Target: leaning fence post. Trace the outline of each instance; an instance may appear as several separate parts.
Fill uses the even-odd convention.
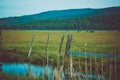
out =
[[[66,47],[65,51],[65,55],[68,55],[71,47],[72,35],[68,35],[67,38]]]
[[[30,47],[28,55],[28,57],[30,57],[32,49],[32,47],[34,40],[34,33],[33,35]]]
[[[30,46],[29,52],[27,57],[29,58],[31,54],[32,49],[32,45],[34,41],[34,33],[33,35]],[[30,63],[28,63],[28,76],[31,77],[32,75],[31,70]]]
[[[65,57],[64,58],[68,57],[70,51],[72,38],[72,35],[68,35],[67,38],[66,46],[65,53]],[[71,72],[69,73],[72,74],[72,68],[71,66],[70,69]],[[72,65],[72,61],[71,63],[72,60],[70,60],[70,66]],[[72,75],[69,76],[72,78]],[[70,55],[72,55],[71,53]],[[68,74],[68,73],[67,72],[67,74]]]
[[[49,35],[48,33],[48,38],[46,44],[45,55],[45,56],[47,59],[47,66],[48,64],[48,54],[47,53],[49,40]]]
[[[57,67],[59,70],[59,60],[61,52],[63,42],[64,38],[64,34],[61,39],[60,45],[59,48],[58,58],[57,63]]]
[[[45,66],[45,80],[48,80],[48,75],[47,71],[48,65],[48,57],[49,59],[47,52],[49,41],[49,33],[48,35],[47,42],[46,42],[45,55],[45,59],[47,59],[47,69]]]
[[[2,53],[2,31],[0,31],[0,53]]]

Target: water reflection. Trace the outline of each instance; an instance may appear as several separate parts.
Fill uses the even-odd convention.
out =
[[[22,63],[11,63],[9,64],[5,63],[3,64],[2,64],[1,68],[3,73],[6,74],[8,74],[17,75],[15,76],[20,75],[26,76],[30,75],[34,75],[38,77],[41,76],[44,78],[45,71],[47,71],[48,75],[48,78],[53,78],[53,76],[50,76],[54,74],[52,67],[48,66],[41,66],[30,64],[24,63],[20,64]]]
[[[54,69],[50,66],[42,66],[36,65],[25,63],[8,63],[10,64],[6,63],[2,63],[1,66],[2,73],[7,74],[11,74],[15,76],[15,75],[18,76],[16,75],[29,76],[42,77],[43,79],[47,78],[45,76],[46,72],[48,75],[48,80],[54,80]],[[87,77],[92,79],[97,78],[102,79],[102,76],[101,75],[97,76],[92,74],[88,74]],[[83,74],[82,72],[81,79],[84,80],[86,76],[84,73]],[[67,76],[66,79],[63,72],[61,78],[62,76],[62,80],[66,80]],[[78,75],[80,73],[74,73],[74,75]]]

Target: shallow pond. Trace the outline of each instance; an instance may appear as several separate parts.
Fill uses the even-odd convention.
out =
[[[55,76],[50,76],[54,74],[53,69],[49,66],[42,66],[30,64],[24,63],[1,63],[1,69],[4,74],[10,74],[16,76],[18,75],[27,76],[31,74],[31,75],[35,75],[37,77],[42,76],[44,78],[45,71],[47,71],[48,75],[49,78],[53,78]]]
[[[35,75],[37,77],[43,77],[44,79],[45,75],[45,72],[47,72],[49,80],[54,80],[54,69],[50,66],[44,66],[36,65],[25,63],[0,63],[0,71],[2,71],[2,73],[7,74],[11,74],[15,76],[19,75],[26,76],[30,75],[31,72],[31,75]],[[107,58],[115,58],[120,59],[120,55],[118,54],[115,55],[111,54],[96,53],[81,52],[77,52],[73,51],[69,53],[69,55],[78,56],[85,56],[89,57],[104,58],[102,57]],[[98,78],[102,78],[102,76],[97,76],[92,74],[88,74],[87,78],[88,77],[89,78],[93,78],[91,79],[98,77]],[[65,76],[63,72],[62,75],[62,80],[65,80]],[[82,75],[81,75],[83,79],[84,80],[84,79],[86,76],[83,72]],[[80,73],[74,73],[75,75]]]
[[[4,74],[8,74],[16,76],[19,75],[26,76],[31,75],[29,74],[30,72],[32,76],[33,75],[37,76],[35,77],[40,77],[45,78],[45,72],[49,73],[48,74],[48,80],[54,80],[54,71],[52,67],[50,66],[43,66],[30,64],[24,63],[1,63],[1,67],[0,65],[1,70]],[[87,77],[92,79],[95,78],[99,78],[99,79],[103,77],[99,75],[99,76],[94,75],[92,74],[88,74],[88,76]],[[85,80],[83,79],[87,76],[83,73],[82,74],[82,80]],[[65,77],[63,72],[62,75],[62,80],[65,80]],[[74,75],[80,74],[78,73],[74,73]]]

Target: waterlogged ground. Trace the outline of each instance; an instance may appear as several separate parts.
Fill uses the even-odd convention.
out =
[[[33,75],[37,77],[43,77],[43,79],[46,71],[47,71],[48,75],[49,73],[49,77],[50,79],[50,75],[54,75],[54,71],[53,71],[52,67],[48,66],[43,66],[35,65],[27,63],[2,63],[1,66],[2,64],[1,68],[3,73],[6,74],[17,76],[21,75],[26,76]]]
[[[62,46],[61,52],[61,56],[63,56],[65,52],[67,36],[68,34],[72,34],[71,50],[70,51],[80,52],[91,53],[100,53],[107,54],[116,55],[120,54],[120,36],[119,38],[120,32],[116,31],[97,31],[90,33],[92,32],[86,32],[68,31],[42,31],[36,30],[38,31],[32,30],[10,30],[8,31],[2,31],[2,42],[3,54],[0,54],[0,61],[9,62],[28,62],[28,61],[32,63],[39,64],[43,64],[43,59],[45,58],[46,54],[45,54],[47,38],[48,38],[48,34],[50,35],[49,37],[49,41],[48,46],[47,53],[49,56],[50,63],[52,63],[52,65],[56,65],[57,61],[57,57],[59,49],[61,38],[64,34],[64,40]],[[34,34],[35,37],[34,42],[32,46],[32,50],[31,55],[29,59],[27,57],[29,50],[33,34]],[[62,57],[61,60],[63,59]],[[77,60],[76,63],[77,65]]]
[[[120,64],[119,66],[120,61],[119,57],[120,51],[120,36],[119,38],[120,32],[111,31],[107,32],[86,32],[68,31],[69,32],[63,31],[54,31],[56,32],[50,31],[2,31],[2,45],[3,51],[4,52],[0,53],[0,62],[18,62],[18,64],[4,64],[2,65],[2,69],[5,73],[5,74],[10,72],[15,73],[13,74],[18,74],[21,72],[25,72],[23,74],[23,75],[27,75],[29,71],[28,70],[29,67],[27,63],[23,64],[19,64],[19,62],[25,63],[23,62],[28,62],[36,64],[43,65],[45,62],[46,64],[45,54],[47,38],[48,38],[48,33],[50,36],[50,40],[49,40],[47,53],[49,57],[49,64],[53,66],[56,66],[57,64],[57,57],[61,39],[62,35],[65,35],[64,40],[62,45],[60,63],[61,63],[63,59],[63,55],[65,52],[66,42],[67,36],[68,34],[72,34],[73,38],[72,37],[71,49],[70,51],[74,53],[75,56],[73,58],[73,67],[77,70],[75,71],[79,71],[79,62],[85,73],[84,67],[85,69],[85,59],[86,59],[88,69],[92,64],[92,67],[95,71],[97,67],[98,68],[101,68],[102,63],[103,65],[104,71],[105,71],[107,75],[110,71],[111,69],[112,79],[117,73],[117,78],[120,73]],[[35,72],[37,76],[41,73],[45,74],[44,73],[45,66],[40,66],[30,65],[30,66],[34,75]],[[29,50],[33,34],[35,35],[34,43],[33,43],[31,55],[29,58],[27,57]],[[69,59],[66,58],[65,68],[66,67],[69,62]],[[53,69],[55,68],[48,68],[48,71],[51,71],[53,75]],[[14,71],[15,70],[21,71],[19,72],[15,71],[18,73],[11,72]],[[83,57],[80,57],[78,56],[78,54]],[[84,57],[86,56],[88,57],[87,59]],[[26,69],[23,71],[21,70]],[[110,69],[108,68],[109,66],[110,68]],[[13,68],[13,70],[10,69]],[[113,57],[112,59],[110,58]],[[76,53],[77,51],[77,55]],[[87,52],[87,56],[86,54]],[[4,65],[4,69],[3,67]]]
[[[39,77],[43,77],[41,78],[45,79],[45,72],[47,72],[48,76],[48,80],[54,80],[54,69],[50,66],[43,66],[35,65],[27,63],[1,63],[1,65],[2,73],[11,75],[16,76],[21,76],[19,75],[26,76],[30,76],[28,75]],[[97,78],[102,79],[102,76],[101,75],[89,74],[88,73],[87,77],[92,79]],[[60,74],[62,75],[62,80],[66,80],[65,77],[64,73]],[[82,72],[82,76],[83,80],[84,80],[84,79],[86,75],[83,73]],[[73,74],[75,75],[79,74],[81,73],[77,72],[75,73]]]

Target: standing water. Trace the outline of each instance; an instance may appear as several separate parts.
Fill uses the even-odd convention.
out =
[[[42,66],[30,64],[24,63],[1,63],[1,68],[0,66],[2,73],[7,74],[13,75],[14,76],[18,76],[20,75],[24,76],[28,76],[29,75],[29,71],[30,72],[32,76],[41,77],[44,79],[45,79],[45,75],[46,71],[48,75],[48,80],[54,80],[54,69],[50,66]],[[97,77],[94,75],[92,74],[87,74],[89,75],[86,77],[93,79]],[[62,80],[66,80],[63,72],[62,75]],[[82,72],[82,80],[84,80],[85,76],[84,72],[83,74]],[[101,78],[103,77],[101,76],[96,76],[98,77]],[[76,74],[78,73],[73,73]]]
[[[18,75],[26,76],[31,75],[28,73],[32,73],[30,74],[33,75],[37,77],[41,77],[44,78],[45,71],[46,72],[47,72],[49,80],[53,79],[54,78],[53,74],[54,76],[54,72],[51,66],[42,66],[30,64],[24,63],[1,63],[1,67],[2,73],[6,74],[10,74],[11,76],[11,74],[15,76],[20,76]]]

